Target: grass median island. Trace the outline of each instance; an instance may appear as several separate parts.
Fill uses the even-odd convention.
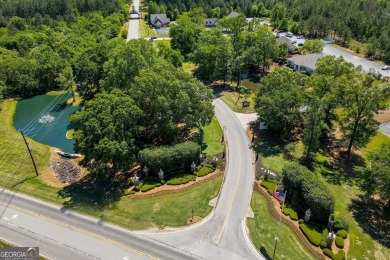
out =
[[[222,133],[223,135],[222,129],[218,121],[215,116],[212,119],[211,123],[207,126],[203,127],[204,135],[204,142],[207,146],[205,150],[203,152],[207,154],[208,155],[214,155],[223,152],[224,148],[224,147],[221,143]]]
[[[251,206],[254,212],[254,218],[247,218],[247,226],[250,231],[249,235],[257,250],[261,252],[266,259],[271,259],[273,254],[275,236],[279,237],[276,253],[276,259],[295,259],[299,260],[314,259],[316,258],[303,246],[290,228],[286,225],[282,223],[281,224],[270,214],[267,201],[262,195],[254,191],[252,195]]]

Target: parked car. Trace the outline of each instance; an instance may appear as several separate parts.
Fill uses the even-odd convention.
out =
[[[290,43],[292,44],[296,44],[298,42],[295,40],[291,40]]]
[[[298,43],[298,46],[301,47],[305,44],[302,43]]]
[[[382,67],[382,70],[390,70],[390,66],[388,65],[386,65]]]
[[[289,32],[288,31],[285,35],[287,36],[285,37],[291,37],[289,38],[293,37],[293,33]]]
[[[155,40],[156,38],[157,40],[157,36],[152,36],[151,39]]]
[[[301,39],[305,38],[301,35],[297,36],[297,39]]]
[[[283,30],[278,30],[277,32],[279,33],[283,33],[285,31]]]
[[[280,37],[280,33],[276,33],[276,38],[279,38]]]

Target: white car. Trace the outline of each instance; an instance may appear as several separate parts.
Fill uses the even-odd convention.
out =
[[[382,70],[390,70],[390,66],[388,65],[386,65],[382,67]]]
[[[301,35],[297,36],[297,39],[301,39],[305,38]]]
[[[293,37],[293,33],[289,32],[288,31],[285,35],[287,37],[291,37],[289,38]]]

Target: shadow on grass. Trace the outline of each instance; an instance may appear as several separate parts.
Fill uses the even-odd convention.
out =
[[[267,260],[271,260],[272,259],[270,255],[268,253],[265,247],[263,246],[261,247],[260,248],[260,252]]]
[[[369,234],[372,238],[378,242],[386,247],[390,247],[390,209],[388,205],[386,208],[385,202],[380,200],[372,199],[364,195],[360,195],[353,199],[352,198],[351,204],[347,207],[352,213],[354,218],[365,233]]]
[[[62,204],[64,208],[81,208],[93,211],[100,211],[107,207],[115,206],[122,196],[121,190],[128,184],[130,178],[126,174],[120,173],[113,173],[108,170],[105,173],[102,169],[100,172],[92,172],[77,182],[65,187],[57,193],[66,201]]]

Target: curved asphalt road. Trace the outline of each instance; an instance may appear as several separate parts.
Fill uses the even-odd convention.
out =
[[[0,237],[16,244],[24,246],[39,246],[41,254],[54,259],[152,259],[156,258],[165,259],[264,259],[254,248],[246,235],[245,217],[251,195],[254,176],[251,151],[245,132],[239,120],[225,103],[218,99],[214,101],[216,115],[222,126],[226,126],[225,135],[228,142],[228,164],[224,183],[222,187],[217,205],[212,213],[202,222],[185,230],[166,233],[133,232],[78,214],[64,210],[59,207],[21,195],[15,195],[7,208],[7,203],[12,196],[12,192],[4,191],[0,196]]]

